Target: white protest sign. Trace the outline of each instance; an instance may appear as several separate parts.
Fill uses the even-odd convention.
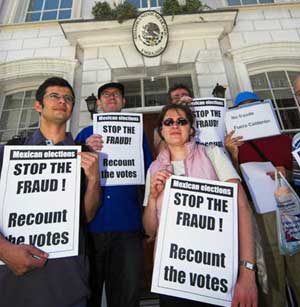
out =
[[[271,162],[248,162],[240,164],[240,169],[251,196],[256,212],[260,214],[271,212],[276,210],[277,206],[276,200],[274,195],[275,189],[275,183],[273,179],[266,173],[270,172],[274,172],[277,170]]]
[[[0,185],[0,232],[11,242],[17,244],[30,244],[48,253],[50,258],[57,258],[78,255],[79,220],[80,212],[80,158],[77,154],[80,150],[80,146],[6,146],[4,151],[3,164]]]
[[[140,185],[144,184],[144,163],[143,148],[142,144],[143,140],[143,121],[142,114],[120,113],[103,113],[101,114],[95,114],[93,118],[93,125],[94,133],[102,135],[104,143],[101,151],[99,160],[101,183],[102,186],[122,185]]]
[[[225,134],[225,130],[224,117],[226,110],[226,100],[221,98],[211,97],[213,98],[194,98],[191,106],[195,116],[196,140],[202,144],[206,145],[213,144],[222,147]]]
[[[233,130],[235,130],[234,136],[243,136],[243,141],[261,138],[281,134],[279,125],[276,117],[272,107],[272,102],[269,100],[262,102],[257,102],[249,104],[242,105],[237,108],[229,109],[226,113],[225,119],[226,129],[228,133]]]
[[[237,188],[236,184],[178,176],[171,176],[166,185],[165,189],[157,241],[151,291],[168,295],[224,306],[231,306],[231,302],[238,269]]]

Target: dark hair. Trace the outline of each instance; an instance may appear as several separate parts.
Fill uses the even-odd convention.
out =
[[[51,86],[54,86],[65,87],[69,88],[71,92],[73,97],[75,98],[75,95],[72,87],[69,83],[69,82],[62,78],[58,77],[52,77],[47,79],[39,86],[39,87],[36,92],[36,95],[35,95],[37,102],[38,100],[40,104],[43,105],[43,99],[47,88]]]
[[[159,115],[157,123],[158,131],[158,133],[162,140],[163,139],[164,139],[161,133],[164,118],[166,114],[169,110],[181,110],[185,115],[189,123],[189,124],[193,131],[191,135],[190,134],[191,137],[195,136],[195,128],[193,127],[194,123],[194,115],[190,107],[182,104],[171,104],[164,106]]]
[[[184,89],[188,92],[189,96],[189,97],[193,97],[193,93],[192,92],[186,85],[182,84],[181,84],[177,83],[179,84],[175,84],[170,88],[169,88],[168,92],[168,96],[171,101],[171,92],[172,92],[178,89]]]

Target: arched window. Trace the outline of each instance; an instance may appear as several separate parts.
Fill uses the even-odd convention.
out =
[[[293,132],[300,131],[300,107],[297,102],[293,88],[293,81],[300,72],[292,71],[286,71],[283,70],[279,71],[273,71],[256,74],[250,76],[250,78],[253,90],[256,93],[263,99],[272,99],[273,106],[282,130],[286,132]]]
[[[39,114],[35,110],[33,105],[35,98],[35,91],[32,90],[28,91],[24,91],[12,94],[5,97],[0,118],[0,142],[4,143],[16,135],[20,135],[25,136],[29,133],[34,131],[39,125]]]

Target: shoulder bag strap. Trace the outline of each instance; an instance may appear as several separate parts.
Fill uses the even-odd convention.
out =
[[[272,161],[265,156],[265,155],[253,141],[248,141],[249,144],[257,153],[263,160],[265,162],[269,161],[272,162]]]

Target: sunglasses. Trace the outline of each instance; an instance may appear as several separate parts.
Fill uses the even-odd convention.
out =
[[[184,118],[178,118],[175,122],[172,118],[168,118],[163,121],[163,125],[166,126],[172,126],[176,123],[177,126],[184,126],[188,124],[188,120]]]

